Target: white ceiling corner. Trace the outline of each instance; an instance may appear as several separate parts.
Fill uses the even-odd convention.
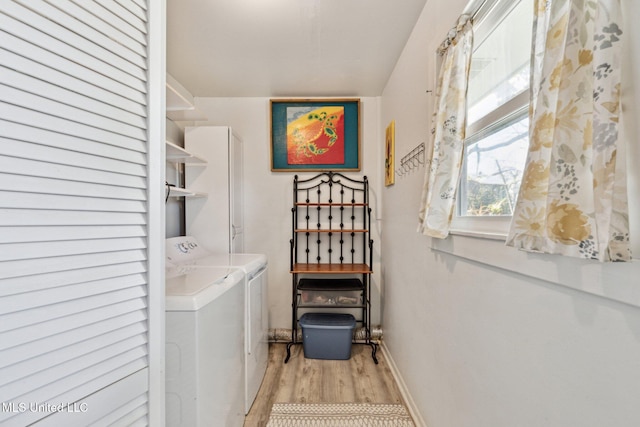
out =
[[[427,0],[167,0],[167,71],[196,97],[255,97],[376,96],[380,95]]]

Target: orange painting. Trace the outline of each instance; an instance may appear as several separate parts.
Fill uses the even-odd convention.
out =
[[[293,165],[321,164],[326,165],[340,165],[345,163],[344,111],[344,106],[324,106],[318,107],[296,106],[286,108],[287,122],[286,138],[287,142],[287,163]]]

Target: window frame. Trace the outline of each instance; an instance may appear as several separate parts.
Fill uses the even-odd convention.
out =
[[[485,238],[505,241],[509,230],[512,215],[478,216],[460,216],[461,196],[464,187],[465,165],[464,159],[456,193],[456,205],[449,232],[453,234]],[[465,151],[468,144],[477,142],[484,136],[489,135],[507,123],[514,122],[528,113],[530,106],[530,91],[528,87],[466,128]],[[480,46],[486,39],[520,3],[509,0],[473,0],[464,11],[473,15],[474,27],[474,46]]]

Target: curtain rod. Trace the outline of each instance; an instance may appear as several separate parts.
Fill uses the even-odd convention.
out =
[[[488,3],[493,0],[472,0],[472,1],[468,3],[464,10],[462,14],[466,14],[470,15],[472,20],[476,20],[475,19],[478,14],[485,6]]]

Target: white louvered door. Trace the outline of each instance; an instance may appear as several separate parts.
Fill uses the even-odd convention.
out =
[[[164,44],[164,2],[148,5],[146,0],[1,0],[0,5],[0,405],[0,426],[21,426],[36,422],[43,425],[148,425],[150,421],[150,383],[163,383],[156,374],[154,349],[161,348],[150,331],[162,330],[163,309],[157,288],[163,289],[160,250],[152,248],[163,241],[163,214],[151,210],[161,210],[161,162],[164,146],[162,114],[164,105],[163,90],[164,58],[155,44]]]

